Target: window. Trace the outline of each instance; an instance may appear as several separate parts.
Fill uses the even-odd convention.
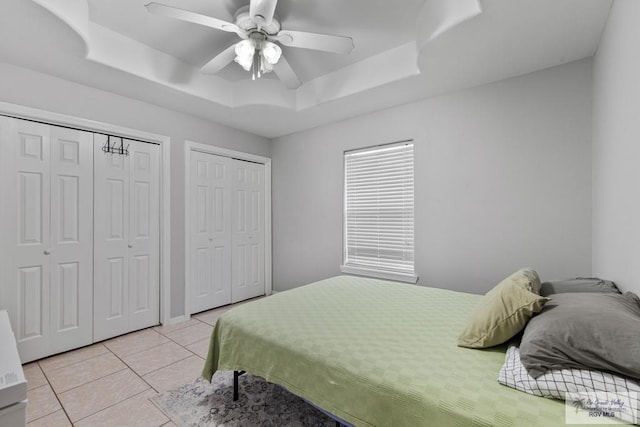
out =
[[[344,156],[345,172],[344,223],[344,260],[341,268],[343,272],[416,283],[417,279],[414,266],[414,164],[413,143],[409,141],[398,143],[345,152]]]

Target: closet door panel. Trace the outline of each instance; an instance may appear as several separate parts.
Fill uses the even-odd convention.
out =
[[[47,325],[46,315],[47,309],[45,305],[46,285],[47,284],[46,275],[49,270],[42,265],[30,267],[23,267],[19,268],[18,277],[18,313],[16,337],[18,343],[22,344],[47,338],[46,323]]]
[[[50,189],[50,129],[47,125],[0,116],[0,172],[2,179],[2,202],[0,206],[3,231],[0,274],[5,283],[0,288],[0,308],[7,309],[17,341],[22,361],[27,362],[47,355],[50,343],[49,325],[50,321]]]
[[[199,152],[191,152],[190,197],[191,208],[190,229],[190,312],[195,313],[231,303],[231,217],[229,213],[231,198],[231,159]]]
[[[50,252],[51,272],[51,351],[55,353],[90,344],[92,340],[93,330],[93,315],[92,311],[93,289],[93,133],[57,127],[51,127],[51,248]]]
[[[210,262],[213,269],[212,274],[213,308],[231,303],[231,268],[232,252],[231,241],[232,231],[230,214],[232,194],[232,159],[220,156],[213,156],[212,168],[213,188],[212,208],[214,229],[213,227],[211,254]]]
[[[211,258],[211,242],[213,238],[213,181],[212,176],[213,158],[202,153],[192,152],[190,160],[190,188],[191,217],[190,222],[190,281],[191,285],[190,300],[190,312],[195,313],[208,309],[212,301],[212,266],[210,262]]]
[[[129,249],[129,288],[128,293],[130,313],[129,330],[135,330],[159,324],[159,145],[144,143],[136,141],[124,141],[129,147],[131,162],[130,169],[130,188],[131,202],[129,212],[130,216]]]
[[[57,289],[53,291],[52,300],[53,323],[56,327],[56,332],[61,333],[86,326],[81,321],[81,311],[83,311],[83,306],[80,302],[82,290],[81,288],[80,273],[81,269],[78,262],[57,263],[57,277],[52,279],[57,281]],[[89,330],[89,341],[81,343],[77,346],[90,343],[91,337],[91,330]]]
[[[95,166],[95,228],[94,331],[94,340],[101,340],[158,324],[159,320],[159,262],[160,154],[158,145],[129,140],[123,140],[124,147],[128,147],[129,155],[102,152],[102,148],[106,141],[106,137],[99,136],[94,148]]]
[[[103,152],[101,147],[105,144],[107,136],[95,135],[94,140],[94,210],[94,241],[94,341],[98,341],[127,332],[129,320],[127,314],[129,310],[128,286],[129,274],[129,216],[130,203],[129,156]]]
[[[101,293],[106,294],[106,299],[101,303],[106,303],[105,319],[113,324],[117,321],[122,330],[126,330],[126,324],[122,321],[125,319],[127,307],[125,295],[126,293],[126,282],[125,278],[127,269],[127,263],[125,257],[111,257],[106,260],[107,264],[106,274],[104,288]],[[116,334],[121,330],[114,328],[112,334]],[[98,333],[95,334],[99,337],[102,336]]]
[[[233,264],[232,301],[237,302],[265,294],[264,283],[264,184],[264,165],[248,162],[233,160],[234,164],[233,203],[233,245],[234,251]]]

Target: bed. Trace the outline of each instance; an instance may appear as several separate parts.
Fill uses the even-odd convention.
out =
[[[243,370],[282,386],[337,418],[357,426],[418,426],[435,425],[548,426],[565,425],[565,406],[563,402],[533,396],[499,385],[497,376],[505,360],[506,345],[484,350],[476,350],[458,347],[455,342],[469,315],[480,301],[481,296],[439,289],[350,276],[338,276],[242,305],[227,312],[218,321],[213,332],[203,377],[209,380],[217,370]]]

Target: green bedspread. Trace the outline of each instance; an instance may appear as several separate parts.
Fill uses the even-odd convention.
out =
[[[203,376],[209,380],[216,370],[245,370],[282,386],[329,412],[357,426],[443,426],[447,425],[514,426],[546,426],[565,425],[564,403],[529,395],[500,385],[496,380],[505,356],[505,346],[485,350],[476,350],[456,347],[456,340],[470,313],[481,299],[478,295],[341,275],[239,306],[227,312],[219,319],[213,332]]]

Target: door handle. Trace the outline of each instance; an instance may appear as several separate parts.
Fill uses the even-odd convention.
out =
[[[133,248],[133,243],[129,242],[128,244],[128,248]]]
[[[209,241],[213,241],[213,237],[209,237]]]
[[[44,251],[44,255],[49,255],[51,253],[50,250],[51,249],[45,249]]]

